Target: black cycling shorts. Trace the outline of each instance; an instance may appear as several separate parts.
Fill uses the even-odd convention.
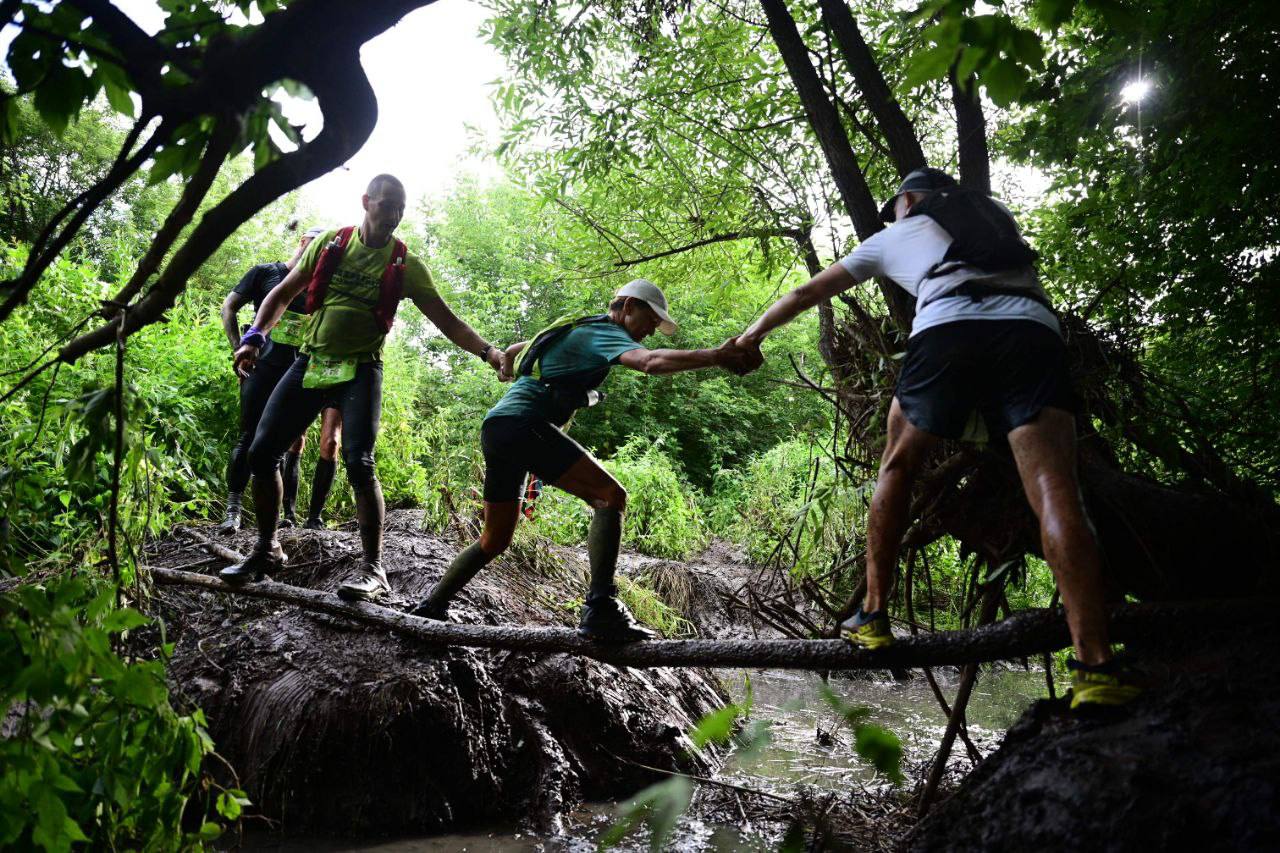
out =
[[[516,501],[521,497],[527,473],[531,471],[546,483],[553,484],[563,476],[571,466],[588,452],[561,430],[546,420],[519,416],[499,416],[484,420],[481,431],[481,444],[486,468],[483,495],[484,501],[495,503]]]
[[[946,439],[960,439],[974,411],[984,417],[990,435],[1002,435],[1035,419],[1043,408],[1052,407],[1074,412],[1077,407],[1066,367],[1065,346],[1060,336],[1047,326],[1032,320],[1013,319],[1009,320],[962,320],[935,326],[911,337],[895,393],[905,417],[918,428]]]

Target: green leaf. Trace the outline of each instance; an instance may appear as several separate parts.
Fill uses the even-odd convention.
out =
[[[926,82],[943,77],[950,68],[957,52],[957,44],[953,43],[940,44],[913,54],[903,85],[905,89],[912,89]]]
[[[1031,10],[1032,15],[1046,30],[1055,31],[1068,21],[1072,15],[1076,4],[1076,0],[1037,0]]]
[[[742,709],[736,704],[731,703],[711,713],[704,716],[690,733],[690,737],[697,748],[701,749],[708,743],[724,743],[729,739],[733,732],[735,722],[742,713]]]
[[[857,728],[855,734],[855,752],[897,785],[905,780],[901,770],[902,746],[898,737],[887,729],[871,724],[864,724]]]
[[[96,94],[96,85],[79,69],[58,64],[51,68],[48,74],[35,90],[33,104],[43,120],[57,135],[61,135],[69,123],[79,112],[84,103]]]
[[[1142,18],[1132,9],[1117,0],[1080,0],[1084,5],[1100,14],[1107,25],[1114,29],[1128,32],[1139,31],[1142,26]]]
[[[985,86],[988,94],[997,105],[1006,107],[1014,103],[1024,90],[1028,77],[1027,72],[1011,59],[1002,58],[994,61],[979,75],[981,81]]]
[[[109,104],[118,112],[131,117],[135,116],[135,108],[131,94],[134,90],[126,72],[115,64],[103,61],[96,66],[95,73],[102,84]]]
[[[148,624],[150,620],[144,615],[134,609],[125,607],[115,610],[106,616],[102,623],[102,629],[110,633],[114,633],[139,627]]]
[[[693,787],[690,780],[682,776],[674,776],[641,791],[631,802],[622,807],[620,819],[601,837],[600,844],[602,848],[608,848],[616,845],[642,821],[648,825],[650,832],[650,849],[655,852],[661,850],[674,830],[679,819],[687,810],[692,797]]]

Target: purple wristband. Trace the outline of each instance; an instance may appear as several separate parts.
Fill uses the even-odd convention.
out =
[[[242,337],[240,341],[240,345],[249,345],[260,349],[265,345],[266,337],[257,327],[251,325]]]

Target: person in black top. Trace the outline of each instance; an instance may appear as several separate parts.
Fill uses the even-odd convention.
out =
[[[294,300],[270,338],[259,360],[259,368],[240,381],[240,427],[238,439],[231,453],[227,472],[228,494],[226,518],[217,529],[230,534],[241,527],[242,496],[250,477],[248,450],[267,401],[276,384],[297,357],[305,320],[305,298],[305,294]],[[256,311],[268,294],[289,272],[312,240],[325,230],[313,227],[304,234],[294,255],[287,263],[276,262],[256,265],[249,270],[226,298],[221,309],[222,324],[233,351],[239,347],[238,311],[251,301]],[[313,485],[308,527],[321,528],[320,515],[332,481],[333,462],[342,424],[340,411],[329,409],[324,412],[322,423],[321,454]],[[284,483],[284,527],[296,523],[294,504],[298,488],[298,464],[306,439],[301,434],[290,448],[281,466]]]

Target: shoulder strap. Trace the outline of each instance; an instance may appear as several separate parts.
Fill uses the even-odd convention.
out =
[[[549,326],[538,332],[518,357],[515,369],[516,375],[539,377],[541,360],[552,344],[559,340],[570,331],[583,325],[608,321],[610,317],[606,314],[575,317],[561,317]]]
[[[407,255],[407,245],[402,241],[394,238],[394,245],[390,260],[384,269],[380,284],[379,300],[374,309],[374,314],[384,332],[389,332],[393,324],[399,302],[403,298],[405,266]]]
[[[356,226],[348,226],[339,230],[332,241],[324,247],[319,258],[307,289],[306,310],[308,314],[315,313],[323,303],[331,279],[341,261]]]

